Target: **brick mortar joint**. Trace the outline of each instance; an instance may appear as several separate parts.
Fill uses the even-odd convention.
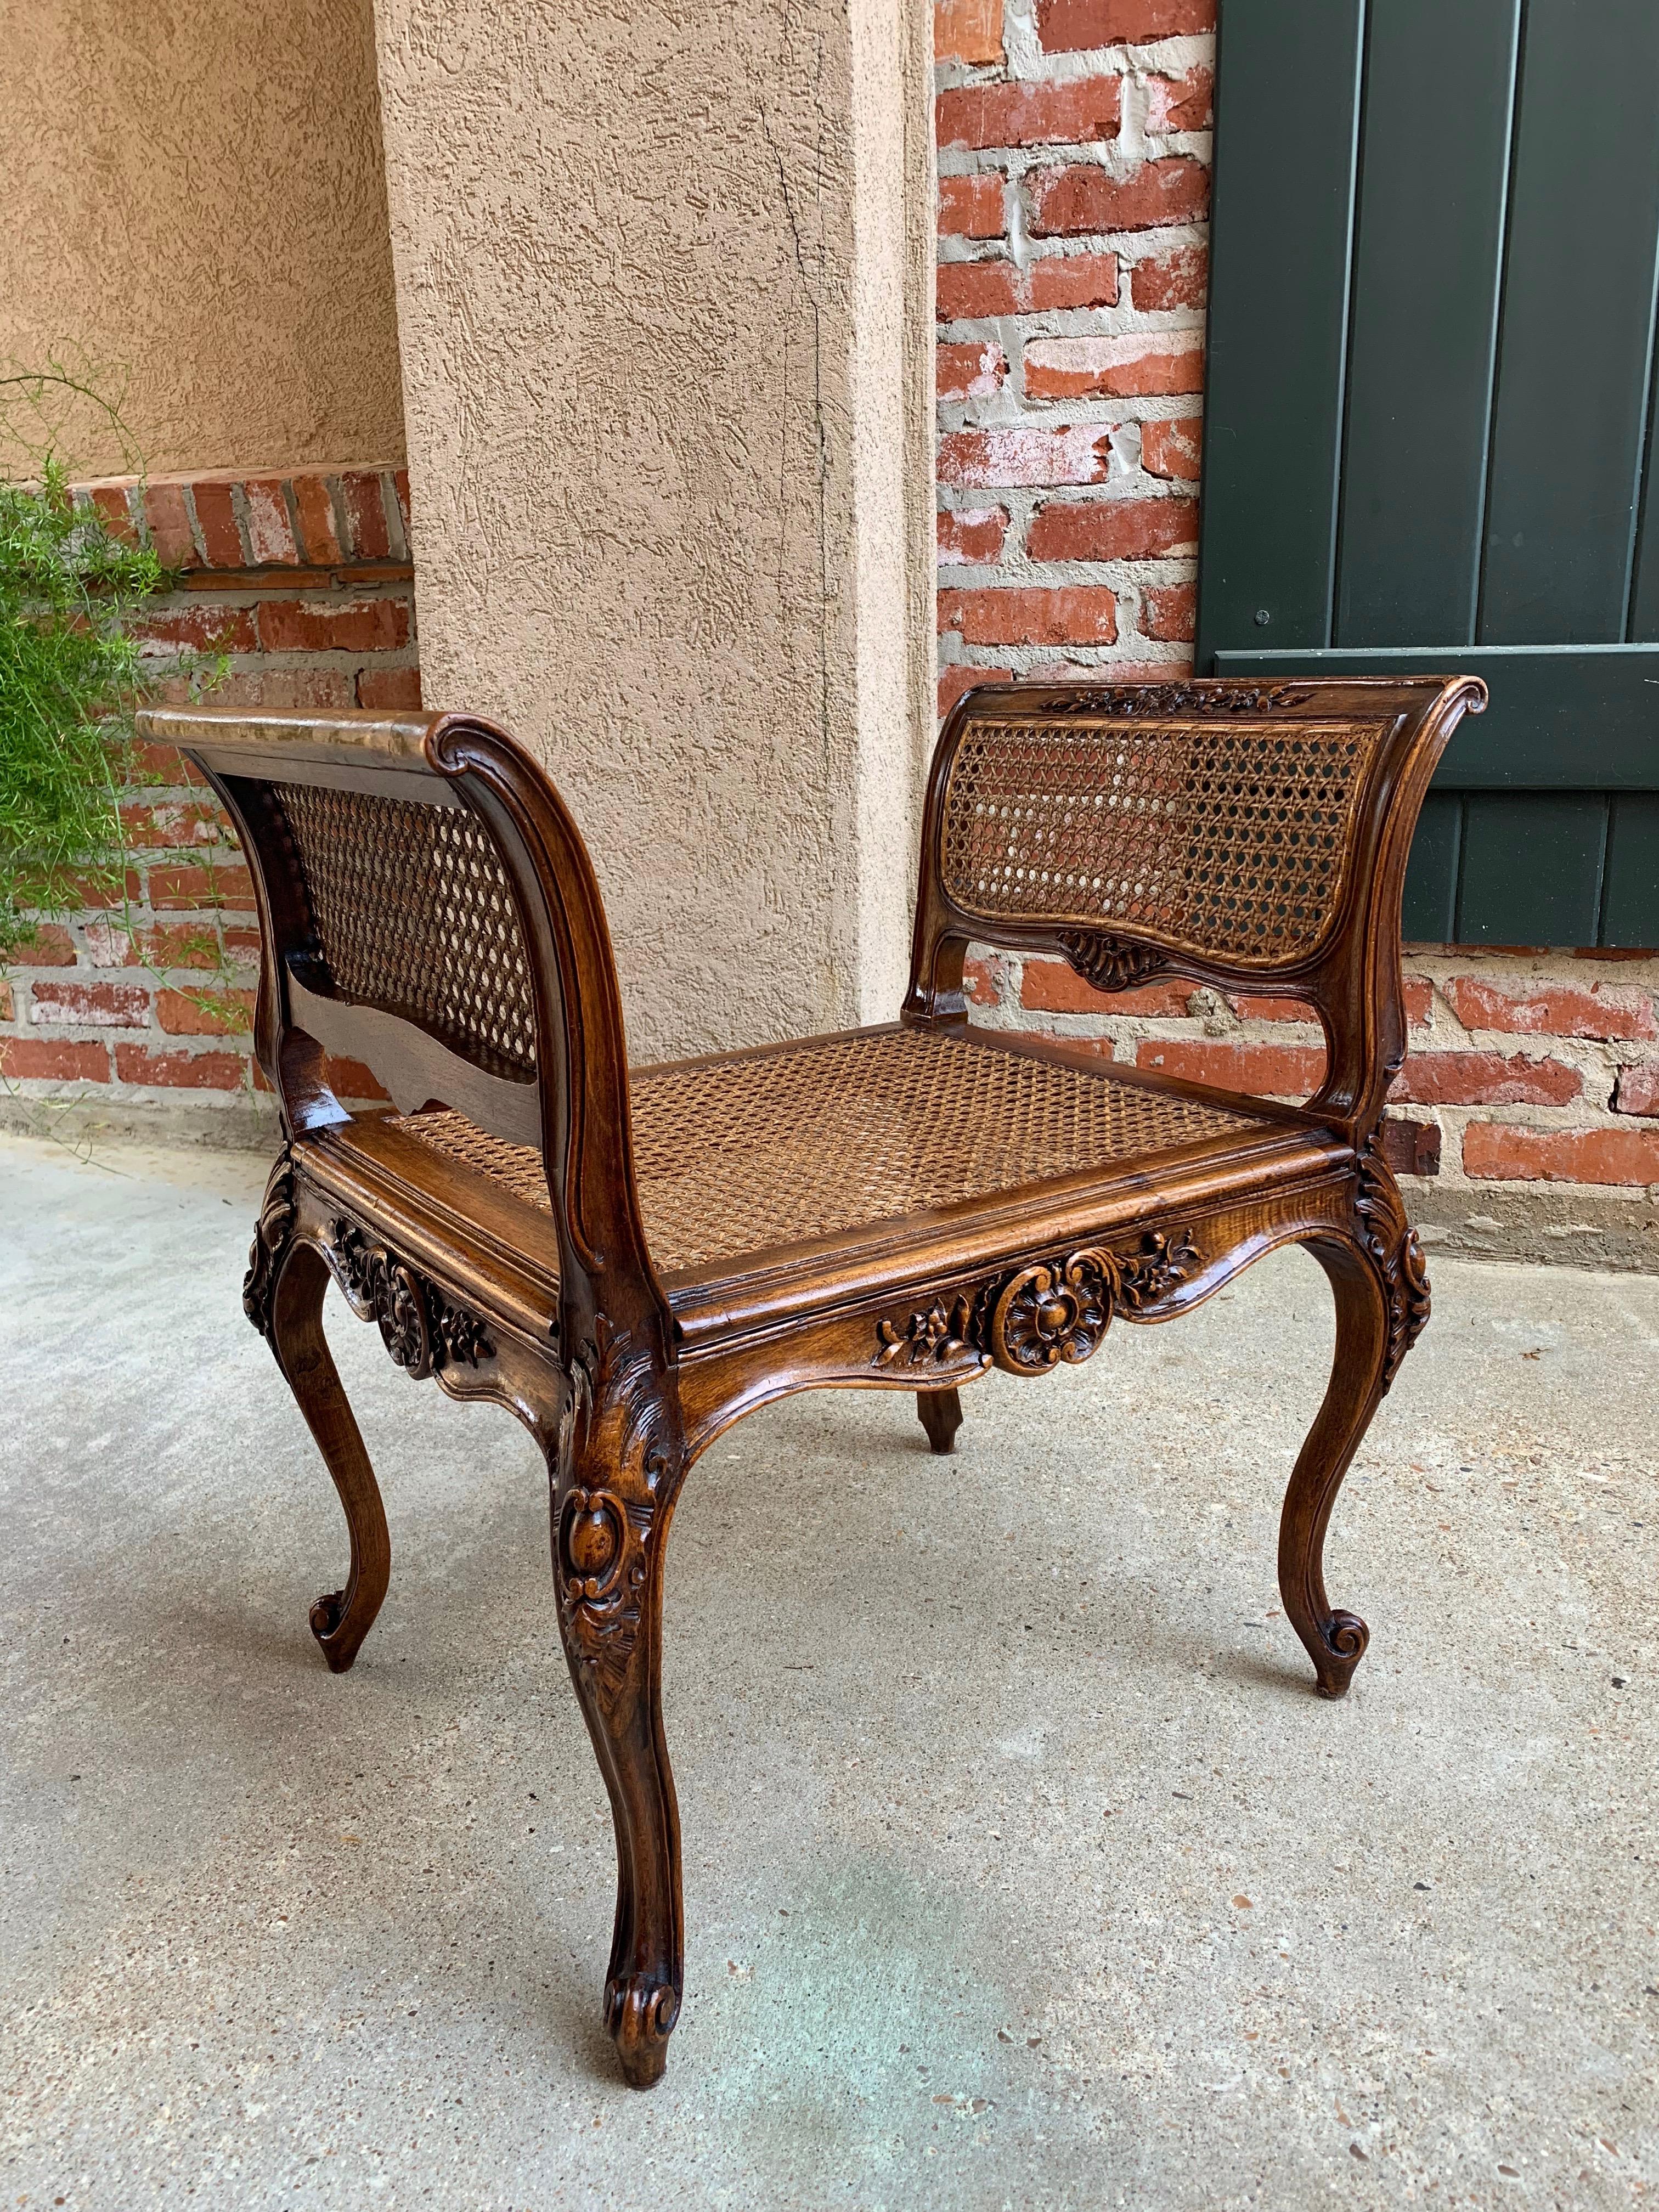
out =
[[[1106,76],[1182,77],[1200,68],[1214,68],[1216,41],[1214,33],[1192,33],[1143,41],[1121,41],[1097,48],[1048,51],[1020,40],[1012,56],[1006,51],[1001,62],[965,63],[945,58],[934,63],[935,93],[1007,85],[1039,87],[1090,82]]]
[[[369,660],[377,667],[388,667],[397,662],[413,666],[419,665],[419,649],[412,637],[407,644],[383,647],[331,646],[312,648],[289,647],[243,653],[228,652],[224,655],[228,676],[306,671],[308,667],[330,668]],[[210,704],[211,693],[205,694],[202,704]],[[156,673],[166,674],[166,670],[158,668]]]
[[[167,614],[203,613],[219,609],[228,611],[255,611],[276,599],[293,599],[309,609],[334,611],[332,595],[403,605],[413,603],[415,590],[412,580],[388,577],[362,580],[343,577],[325,586],[301,587],[280,571],[273,573],[270,584],[204,585],[158,595],[145,602],[145,612]]]
[[[1026,270],[1042,261],[1060,262],[1074,258],[1117,254],[1130,267],[1183,248],[1195,248],[1207,245],[1210,229],[1209,216],[1170,215],[1162,221],[1126,228],[1045,233],[1030,240],[1030,254]],[[1008,234],[977,237],[962,232],[940,232],[935,241],[938,263],[953,269],[969,265],[998,264],[1010,261]]]
[[[996,177],[1018,190],[1033,173],[1064,168],[1097,167],[1116,181],[1126,181],[1148,164],[1184,156],[1209,167],[1213,133],[1206,129],[1147,134],[1131,155],[1123,155],[1118,133],[1105,138],[1071,141],[1055,140],[972,147],[957,144],[941,145],[937,152],[939,179]]]

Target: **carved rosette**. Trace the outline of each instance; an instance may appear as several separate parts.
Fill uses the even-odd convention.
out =
[[[423,1379],[452,1365],[477,1366],[480,1360],[495,1355],[484,1323],[471,1311],[452,1302],[433,1282],[346,1218],[337,1218],[331,1225],[332,1254],[339,1279],[355,1309],[365,1318],[374,1318],[391,1358],[416,1380]]]
[[[1425,1259],[1417,1231],[1406,1219],[1403,1205],[1392,1174],[1376,1154],[1374,1136],[1360,1156],[1355,1205],[1363,1242],[1382,1279],[1389,1314],[1389,1330],[1382,1384],[1384,1393],[1391,1386],[1401,1364],[1430,1318],[1431,1302]]]
[[[1163,948],[1102,932],[1076,930],[1060,933],[1059,941],[1071,967],[1095,988],[1107,993],[1133,987],[1165,971],[1170,957]]]
[[[879,1370],[928,1373],[965,1359],[990,1360],[1010,1373],[1032,1376],[1087,1358],[1098,1346],[1115,1310],[1133,1319],[1149,1318],[1202,1268],[1201,1255],[1188,1231],[1147,1231],[1133,1250],[1121,1253],[1091,1247],[1029,1264],[1012,1275],[913,1311],[905,1321],[886,1316],[878,1320],[872,1366]]]
[[[271,1304],[281,1263],[295,1228],[296,1215],[294,1170],[291,1156],[285,1147],[273,1165],[268,1182],[243,1283],[242,1303],[248,1319],[261,1335],[269,1338],[271,1331]]]
[[[1060,1262],[1044,1263],[1021,1270],[1008,1281],[991,1309],[988,1346],[995,1364],[1018,1376],[1047,1372],[1059,1364],[1080,1364],[1096,1351],[1109,1324],[1117,1291],[1118,1265],[1112,1255],[1103,1249],[1085,1247]]]

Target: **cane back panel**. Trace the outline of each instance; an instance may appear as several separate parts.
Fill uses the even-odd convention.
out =
[[[910,1030],[810,1041],[777,1052],[635,1072],[630,1081],[634,1152],[641,1211],[653,1261],[670,1273],[779,1245],[816,1242],[860,1226],[1054,1181],[1069,1175],[1167,1154],[1208,1139],[1283,1127],[1239,1111],[947,1036]],[[398,1118],[398,1127],[544,1209],[550,1202],[540,1154],[489,1135],[456,1113],[432,1112]]]
[[[418,1021],[443,1036],[458,1053],[487,1067],[532,1072],[537,1063],[534,994],[519,915],[505,868],[483,824],[465,810],[313,785],[272,783],[267,790],[290,839],[319,954],[338,995]]]
[[[1127,722],[1066,716],[972,720],[965,726],[948,775],[940,828],[940,878],[945,894],[963,915],[988,922],[1143,933],[1182,950],[1243,965],[1283,965],[1314,951],[1337,916],[1351,825],[1389,723],[1274,720]]]

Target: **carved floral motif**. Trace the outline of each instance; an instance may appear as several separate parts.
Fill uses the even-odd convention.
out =
[[[495,1348],[480,1318],[447,1298],[434,1284],[349,1221],[340,1218],[331,1224],[333,1249],[342,1282],[355,1304],[377,1322],[384,1342],[393,1360],[417,1381],[456,1364],[477,1367],[481,1358],[492,1358]]]
[[[913,1311],[903,1322],[888,1316],[878,1320],[872,1365],[878,1370],[931,1370],[965,1359],[990,1359],[1009,1372],[1029,1376],[1085,1359],[1097,1347],[1115,1310],[1135,1318],[1145,1317],[1202,1269],[1202,1257],[1188,1231],[1146,1232],[1134,1251],[1125,1254],[1090,1247],[1028,1265],[1005,1279]]]
[[[1061,1261],[1044,1263],[1021,1270],[1008,1281],[991,1310],[988,1346],[998,1367],[1022,1376],[1047,1371],[1060,1363],[1079,1364],[1097,1349],[1109,1324],[1118,1284],[1118,1265],[1113,1255],[1101,1249],[1084,1248]]]
[[[574,1485],[566,1493],[558,1517],[556,1541],[560,1600],[568,1644],[580,1665],[614,1681],[623,1674],[637,1638],[641,1618],[641,1597],[649,1573],[647,1554],[655,1515],[649,1505],[631,1507],[613,1491]]]
[[[1268,712],[1289,707],[1303,696],[1296,686],[1283,685],[1168,684],[1126,686],[1101,690],[1081,685],[1068,690],[1060,702],[1044,700],[1043,715],[1097,714],[1136,719],[1153,719],[1189,713],[1220,712],[1240,714]]]
[[[659,1508],[672,1497],[685,1470],[686,1450],[676,1402],[663,1395],[660,1356],[647,1337],[617,1328],[598,1310],[585,1328],[573,1321],[565,1332],[575,1340],[575,1355],[562,1370],[567,1385],[555,1454],[554,1549],[556,1579],[567,1650],[581,1679],[609,1705],[622,1692],[646,1606]],[[606,1470],[599,1482],[592,1479],[595,1468]]]
[[[1104,992],[1130,988],[1164,971],[1170,956],[1164,948],[1105,933],[1078,930],[1060,933],[1060,942],[1071,967],[1095,988]]]
[[[878,1325],[879,1345],[874,1364],[882,1368],[902,1364],[915,1367],[946,1362],[972,1349],[973,1300],[964,1293],[947,1310],[943,1302],[936,1301],[929,1310],[913,1313],[902,1328],[884,1317]]]
[[[434,1291],[432,1294],[437,1317],[437,1327],[445,1357],[442,1364],[449,1362],[477,1368],[480,1360],[494,1356],[495,1346],[489,1338],[483,1322],[467,1309],[450,1304]]]
[[[279,1155],[270,1175],[244,1279],[242,1302],[246,1316],[262,1336],[270,1337],[271,1329],[271,1304],[280,1264],[295,1224],[295,1177],[291,1156],[286,1148]]]
[[[1364,1242],[1381,1275],[1389,1310],[1389,1332],[1382,1388],[1386,1392],[1431,1315],[1431,1298],[1425,1255],[1416,1230],[1407,1222],[1395,1178],[1376,1155],[1374,1137],[1359,1158],[1356,1207]]]
[[[1182,1229],[1170,1234],[1154,1231],[1143,1237],[1139,1252],[1119,1261],[1118,1299],[1126,1312],[1139,1314],[1164,1300],[1201,1267],[1201,1258],[1189,1235]]]

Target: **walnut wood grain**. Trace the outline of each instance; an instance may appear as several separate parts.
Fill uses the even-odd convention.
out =
[[[956,1437],[961,1427],[963,1418],[959,1393],[954,1389],[920,1391],[917,1399],[918,1414],[933,1453],[941,1456],[954,1453],[956,1447]]]
[[[313,1037],[327,1054],[366,1065],[401,1110],[407,1113],[435,1103],[450,1107],[487,1131],[510,1142],[539,1147],[541,1131],[540,1099],[533,1079],[510,1079],[490,1073],[452,1051],[418,1024],[373,1006],[362,1006],[309,989],[289,963],[287,994],[293,1027]]]
[[[347,1522],[349,1547],[349,1570],[343,1587],[320,1595],[310,1607],[310,1626],[331,1670],[339,1674],[349,1668],[383,1602],[389,1584],[391,1559],[390,1538],[379,1486],[325,1338],[320,1315],[330,1273],[315,1248],[295,1243],[282,1265],[270,1304],[270,1345],[336,1486]]]
[[[323,1288],[331,1277],[409,1376],[513,1411],[545,1458],[558,1632],[613,1809],[618,1895],[603,2008],[627,2081],[659,2080],[684,1993],[679,1822],[661,1710],[663,1572],[674,1507],[690,1466],[732,1421],[792,1390],[848,1385],[909,1393],[934,1451],[955,1448],[963,1387],[991,1370],[1036,1378],[1096,1356],[1115,1324],[1161,1324],[1193,1308],[1269,1249],[1307,1243],[1332,1281],[1338,1324],[1331,1381],[1285,1496],[1278,1565],[1285,1608],[1327,1697],[1346,1691],[1368,1632],[1327,1595],[1322,1549],[1341,1479],[1430,1309],[1422,1254],[1375,1135],[1403,1044],[1398,915],[1410,836],[1435,763],[1480,684],[1438,681],[985,687],[963,697],[945,726],[929,781],[910,985],[900,1025],[630,1073],[603,902],[574,819],[538,765],[502,732],[474,717],[145,713],[140,727],[194,758],[228,806],[252,868],[263,943],[255,1053],[281,1104],[285,1142],[260,1210],[243,1303],[276,1353],[338,1488],[352,1546],[347,1583],[313,1610],[327,1664],[349,1667],[385,1594],[390,1555],[378,1489],[320,1330]],[[1065,1041],[973,1035],[962,983],[973,939],[1060,955],[1104,991],[1169,972],[1224,989],[1285,989],[1314,1004],[1329,1044],[1327,1079],[1305,1106],[1248,1099],[1104,1062]],[[969,1110],[934,1118],[910,1186],[871,1170],[872,1211],[847,1206],[845,1187],[895,1153],[896,1101],[948,1062],[953,1097],[1060,1099],[1090,1127],[1160,1131],[1137,1148],[1054,1152],[1042,1170],[1007,1170],[1012,1117],[978,1166]],[[837,1089],[837,1203],[805,1212],[815,1067]],[[329,1054],[368,1064],[406,1115],[349,1115],[328,1086]],[[732,1212],[740,1182],[756,1221],[741,1237],[703,1220],[679,1186],[695,1170]],[[762,1127],[760,1068],[788,1081],[777,1127]],[[1021,792],[1019,761],[1041,758],[1050,781]],[[965,759],[977,779],[969,805],[951,779]],[[1316,791],[1305,817],[1283,794]]]

